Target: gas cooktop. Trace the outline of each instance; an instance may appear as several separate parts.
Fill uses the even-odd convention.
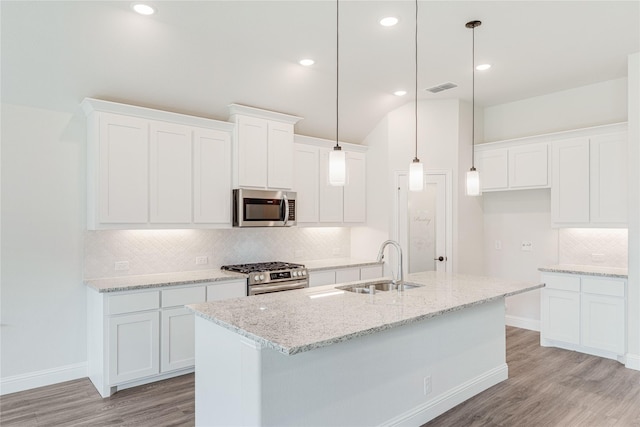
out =
[[[281,262],[276,262],[249,263],[245,264],[231,265],[222,266],[221,269],[224,270],[237,272],[246,274],[258,272],[276,271],[283,270],[289,270],[301,268],[304,268],[304,265],[300,264]]]

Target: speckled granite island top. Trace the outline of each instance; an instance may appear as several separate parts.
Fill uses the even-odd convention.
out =
[[[537,270],[543,272],[560,273],[599,276],[628,279],[628,270],[624,268],[619,268],[595,266],[579,265],[563,264],[561,265],[555,265],[542,267]]]
[[[200,271],[193,271],[130,276],[95,279],[89,279],[85,280],[85,284],[101,293],[106,292],[118,292],[159,287],[173,286],[231,280],[246,279],[247,275],[237,273],[219,270],[202,270]]]
[[[352,293],[335,289],[346,284],[324,286],[284,292],[191,305],[186,306],[199,316],[267,347],[288,355],[296,354],[407,324],[542,287],[542,284],[491,278],[431,272],[410,274],[405,281],[423,286],[401,292],[393,291],[377,293],[373,295]],[[351,282],[363,283],[372,281]]]

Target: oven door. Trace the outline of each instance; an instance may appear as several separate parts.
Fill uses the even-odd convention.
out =
[[[249,285],[249,295],[255,295],[299,289],[308,288],[308,279],[302,279],[300,280],[296,280],[284,282],[279,282],[271,284],[263,284]]]

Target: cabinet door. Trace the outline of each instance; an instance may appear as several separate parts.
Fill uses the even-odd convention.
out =
[[[159,315],[158,311],[126,315],[109,318],[109,383],[114,385],[154,375],[159,372]]]
[[[206,300],[209,301],[221,300],[231,298],[247,296],[247,280],[236,280],[238,281],[221,282],[207,286],[207,296]]]
[[[221,131],[204,129],[194,129],[194,174],[193,178],[194,192],[194,203],[193,222],[198,223],[231,224],[231,143],[229,133]]]
[[[373,266],[360,267],[360,279],[363,280],[373,279],[383,277],[383,265],[375,265]]]
[[[548,144],[528,144],[523,146],[508,148],[509,189],[519,188],[549,187],[548,174]]]
[[[264,119],[242,116],[238,116],[237,121],[238,155],[239,160],[238,167],[238,178],[239,186],[244,187],[251,187],[266,188],[267,184],[268,122]]]
[[[100,113],[99,117],[98,172],[98,214],[100,223],[146,223],[148,219],[148,194],[149,189],[148,174],[149,132],[147,120],[107,113]]]
[[[268,122],[268,163],[267,170],[268,174],[267,185],[269,188],[280,189],[291,189],[293,185],[293,144],[294,138],[293,125],[284,123],[274,122]]]
[[[184,308],[176,308],[172,309],[166,309],[161,312],[162,322],[161,351],[160,355],[161,363],[161,372],[165,372],[192,367],[195,365],[195,340],[194,313]]]
[[[584,293],[581,302],[582,314],[581,322],[582,324],[582,345],[593,348],[612,352],[621,355],[625,354],[625,302],[624,298],[590,294]]]
[[[343,191],[344,197],[344,222],[351,222],[360,223],[365,222],[366,218],[366,158],[364,153],[354,152],[346,152],[347,181]]]
[[[342,269],[336,270],[335,274],[336,280],[335,278],[335,283],[342,283],[360,280],[360,268],[350,268],[346,269]]]
[[[590,195],[589,182],[590,178],[589,163],[589,140],[585,138],[577,138],[571,140],[559,141],[552,143],[552,173],[551,206],[552,223],[557,225],[562,223],[577,224],[588,224],[590,219],[589,213],[590,207]]]
[[[580,294],[576,292],[565,291],[553,289],[543,289],[541,293],[541,338],[575,344],[580,344]]]
[[[320,222],[343,222],[343,186],[333,186],[329,184],[328,170],[329,166],[329,150],[323,149],[320,151],[319,196],[320,194],[319,206],[319,218]]]
[[[332,284],[336,284],[336,272],[333,270],[328,270],[324,271],[319,271],[309,272],[309,287],[328,285]]]
[[[151,122],[150,129],[150,191],[151,195],[150,204],[150,222],[155,223],[191,223],[192,167],[192,152],[191,131],[190,127],[164,122]]]
[[[315,223],[319,221],[319,148],[314,146],[299,144],[295,144],[294,155],[294,189],[297,193],[296,206],[298,223]]]
[[[617,223],[623,225],[627,223],[627,183],[628,179],[627,168],[627,134],[623,133],[597,136],[590,139],[591,201],[591,223]]]
[[[508,188],[508,163],[507,148],[501,149],[485,150],[477,152],[477,169],[480,173],[482,190],[499,190]]]

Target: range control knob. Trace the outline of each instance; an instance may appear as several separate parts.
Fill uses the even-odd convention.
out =
[[[265,276],[261,274],[259,277],[259,281],[260,279],[261,281],[265,279]]]
[[[301,273],[303,276],[307,274],[306,270],[303,270]]]
[[[292,274],[293,278],[294,277],[298,276],[298,272],[297,271],[293,271]]]
[[[260,276],[259,275],[255,275],[254,277],[254,281],[258,281],[260,280]]]

